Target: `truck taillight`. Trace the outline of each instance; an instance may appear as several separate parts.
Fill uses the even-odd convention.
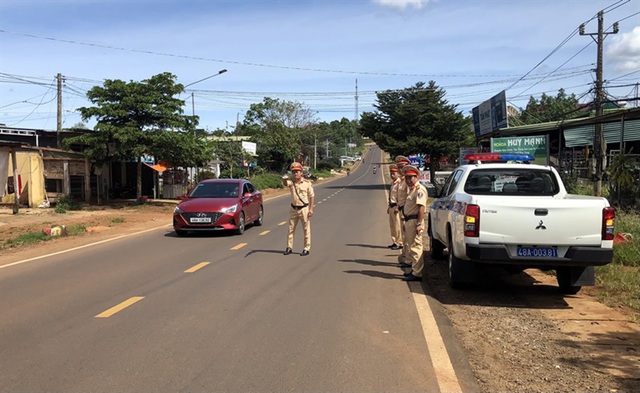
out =
[[[601,233],[602,240],[614,240],[615,214],[615,209],[612,207],[604,207],[602,214],[602,235]]]
[[[464,236],[469,237],[479,237],[480,213],[480,209],[478,205],[468,204],[465,209],[464,226]]]

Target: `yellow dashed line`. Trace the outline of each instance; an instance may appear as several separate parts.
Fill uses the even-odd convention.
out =
[[[267,230],[262,232],[258,235],[260,236],[263,236],[269,233],[270,231],[271,230]]]
[[[284,221],[279,223],[278,222],[278,226],[281,226],[286,224],[288,222]]]
[[[189,269],[184,271],[186,273],[192,273],[208,265],[211,262],[203,262],[194,266]]]
[[[248,244],[246,243],[241,243],[231,248],[230,250],[238,250],[242,248]]]
[[[143,299],[145,298],[143,297],[131,297],[131,298],[105,311],[95,316],[97,318],[107,318],[120,311],[126,308]]]

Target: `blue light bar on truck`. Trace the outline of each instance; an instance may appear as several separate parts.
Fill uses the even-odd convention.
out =
[[[535,160],[532,154],[524,153],[501,153],[483,152],[478,153],[470,153],[464,156],[464,160],[470,161],[491,162],[506,162],[513,161],[524,162],[528,163]]]

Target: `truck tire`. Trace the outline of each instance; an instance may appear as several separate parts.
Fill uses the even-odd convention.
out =
[[[449,250],[448,261],[449,279],[450,287],[454,289],[459,289],[464,287],[469,281],[464,279],[471,273],[465,270],[468,268],[464,265],[468,264],[455,256],[452,245],[452,240],[450,232],[448,238]]]
[[[433,234],[431,229],[431,225],[429,225],[428,235],[429,237],[429,242],[430,254],[433,260],[441,260],[445,259],[444,252],[445,246],[438,240],[434,239]],[[429,221],[430,223],[430,218]]]
[[[572,285],[572,276],[570,267],[558,267],[556,271],[557,280],[561,293],[566,294],[572,294],[570,295],[576,294],[581,290],[581,286]]]

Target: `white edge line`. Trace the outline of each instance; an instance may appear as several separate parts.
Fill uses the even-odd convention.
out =
[[[412,286],[411,290],[413,297],[423,329],[423,333],[426,341],[434,370],[437,382],[441,392],[449,392],[453,393],[462,392],[460,385],[447,350],[443,340],[438,326],[425,294],[420,284],[414,285],[411,282]]]

